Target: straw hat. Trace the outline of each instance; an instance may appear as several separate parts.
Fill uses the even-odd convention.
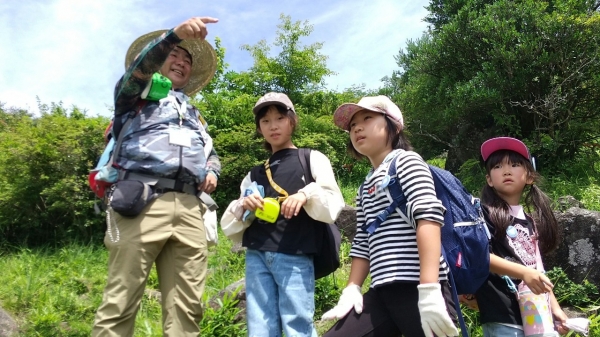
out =
[[[188,84],[181,89],[187,96],[192,97],[199,91],[208,84],[216,72],[217,62],[216,54],[212,46],[205,40],[194,39],[190,40],[183,40],[179,45],[190,53],[192,57],[192,65],[190,77]],[[148,33],[137,38],[130,46],[127,52],[125,60],[126,70],[136,57],[148,43],[168,30],[159,30]]]

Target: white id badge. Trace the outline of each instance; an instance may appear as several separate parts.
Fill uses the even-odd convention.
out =
[[[191,147],[191,138],[186,129],[178,126],[170,125],[169,132],[169,144],[174,145],[185,147]]]

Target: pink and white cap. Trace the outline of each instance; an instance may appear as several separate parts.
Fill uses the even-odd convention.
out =
[[[283,107],[295,113],[295,109],[291,101],[287,95],[283,93],[273,92],[269,92],[261,97],[256,103],[253,109],[253,113],[256,115],[263,107],[271,105],[278,105]]]
[[[481,147],[481,155],[486,162],[490,155],[495,152],[501,150],[510,150],[518,153],[522,155],[525,159],[532,160],[528,149],[525,144],[521,141],[517,139],[509,137],[498,137],[487,140],[483,143]]]
[[[361,110],[366,110],[381,113],[388,117],[399,126],[401,131],[403,128],[403,117],[401,112],[397,105],[392,102],[387,96],[380,95],[378,96],[371,96],[363,97],[357,104],[351,103],[347,103],[343,104],[337,108],[334,114],[334,121],[335,125],[344,130],[349,130],[349,125],[351,120],[355,113]]]

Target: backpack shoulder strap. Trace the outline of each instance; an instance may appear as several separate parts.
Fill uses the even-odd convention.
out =
[[[105,139],[107,143],[110,139],[110,137],[115,137],[116,142],[118,140],[120,133],[123,129],[127,130],[127,129],[131,123],[129,121],[136,117],[141,111],[147,103],[148,101],[141,98],[135,105],[134,109],[128,113],[127,121],[123,125],[121,118],[114,117],[109,125],[109,126],[105,132]]]
[[[259,171],[262,166],[263,165],[259,165],[255,166],[251,169],[250,174],[251,181],[258,181],[255,179],[257,179],[259,172]]]
[[[360,228],[371,234],[386,220],[388,216],[394,212],[397,207],[406,215],[406,198],[398,180],[396,164],[398,158],[400,154],[397,154],[390,162],[387,173],[389,180],[387,187],[391,197],[392,197],[392,201],[388,207],[380,213],[377,216],[374,220],[369,223],[366,223]],[[362,199],[363,185],[361,185],[360,192],[360,196]]]
[[[115,144],[112,152],[111,156],[107,165],[112,166],[120,151],[123,140],[125,134],[120,131],[124,130],[128,130],[134,118],[141,112],[142,108],[146,105],[147,101],[145,100],[139,100],[136,105],[136,109],[129,113],[126,122],[122,126],[117,129],[116,123],[120,124],[120,118],[114,118],[113,128],[112,133],[114,133]]]
[[[396,202],[396,208],[401,201],[405,198],[403,191],[398,180],[396,162],[399,155],[396,155],[389,165],[387,174],[390,178],[390,181],[388,185],[388,189],[393,200],[392,205]],[[404,200],[403,208],[401,210],[406,214],[406,200]]]
[[[112,131],[114,124],[114,118],[110,120],[109,124],[105,129],[103,137],[106,145],[108,143],[112,137]]]
[[[310,167],[310,157],[311,149],[307,148],[300,148],[298,152],[300,163],[302,167],[305,179],[305,183],[308,185],[309,183],[314,182],[314,180]]]

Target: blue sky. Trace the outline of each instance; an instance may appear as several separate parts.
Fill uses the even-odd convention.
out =
[[[429,2],[425,0],[334,0],[330,1],[302,0],[260,0],[256,1],[228,0],[213,1],[183,0],[156,1],[122,0],[11,0],[0,2],[0,43],[3,47],[0,57],[0,101],[7,107],[19,107],[37,113],[36,95],[45,104],[62,101],[66,107],[77,106],[88,111],[88,115],[109,115],[114,85],[124,70],[123,62],[128,45],[139,36],[150,31],[172,27],[192,16],[211,16],[220,19],[219,23],[210,26],[208,39],[214,46],[214,37],[219,37],[226,49],[226,61],[230,70],[239,71],[247,70],[253,64],[249,53],[240,49],[243,44],[255,45],[261,39],[273,44],[281,12],[291,16],[293,20],[309,21],[315,30],[303,43],[324,42],[322,53],[328,56],[327,66],[338,74],[325,79],[329,89],[342,90],[353,85],[363,84],[368,88],[380,88],[380,79],[398,68],[393,58],[409,39],[418,39],[426,29],[423,19],[427,14],[425,7]]]

